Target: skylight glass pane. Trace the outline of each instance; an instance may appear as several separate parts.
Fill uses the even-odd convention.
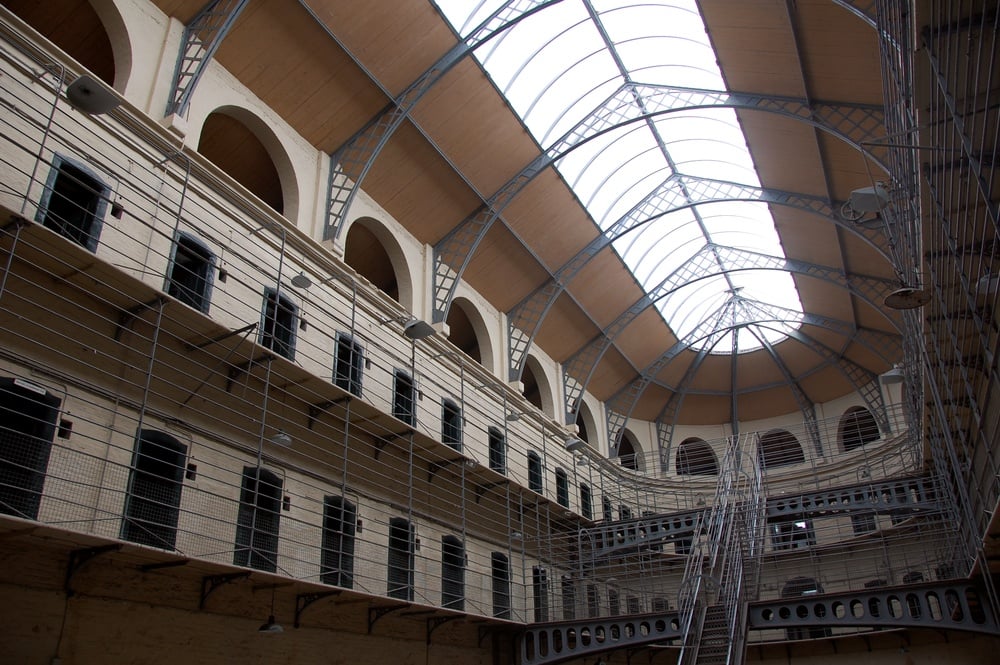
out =
[[[755,188],[761,186],[734,110],[719,108],[682,110],[643,95],[662,95],[662,86],[724,90],[724,82],[694,0],[565,0],[535,13],[474,51],[482,65],[544,150],[558,144],[564,135],[580,136],[579,125],[600,127],[602,133],[582,131],[587,139],[560,153],[556,167],[599,227],[609,234],[615,248],[641,284],[653,295],[661,314],[677,336],[714,353],[732,353],[733,332],[703,335],[715,325],[733,326],[740,353],[761,347],[761,342],[746,326],[758,317],[750,299],[801,312],[801,306],[791,275],[781,270],[745,270],[747,255],[705,249],[717,246],[782,257],[783,251],[767,206],[761,203],[705,201],[709,194],[726,190],[724,183],[738,183]],[[460,34],[466,35],[502,5],[502,0],[474,3],[464,0],[440,0],[439,7]],[[621,90],[610,119],[621,126],[610,128],[593,118],[604,102]],[[783,340],[785,328],[778,324],[753,328],[771,344]],[[629,215],[636,206],[645,203],[652,192],[658,207],[642,206],[654,218],[638,221]],[[662,111],[646,119],[638,117],[652,108]],[[678,272],[691,282],[684,286]],[[643,87],[624,91],[632,83]]]

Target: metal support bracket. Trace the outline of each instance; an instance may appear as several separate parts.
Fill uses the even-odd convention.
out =
[[[380,436],[374,445],[375,449],[373,456],[374,460],[378,460],[383,449],[391,442],[404,437],[410,435],[412,431],[408,430],[400,433],[391,433]]]
[[[226,393],[230,392],[234,383],[240,374],[247,373],[257,364],[261,364],[265,361],[270,362],[275,357],[269,353],[265,353],[260,356],[255,357],[234,366],[229,369],[227,374]]]
[[[216,336],[197,344],[193,344],[185,343],[184,346],[188,351],[197,350],[210,346],[235,336],[244,334],[251,331],[257,327],[259,323],[252,323],[245,326]]]
[[[125,310],[119,315],[114,336],[115,342],[120,342],[125,331],[137,317],[140,312],[150,308],[154,305],[162,305],[166,301],[161,297],[157,297],[147,302],[141,303]]]
[[[312,430],[320,414],[324,412],[331,407],[348,402],[352,399],[350,396],[333,400],[329,400],[309,405],[308,408],[307,429]]]
[[[447,623],[464,618],[462,615],[452,615],[450,616],[441,616],[428,618],[426,621],[426,644],[430,646],[432,635],[438,628]]]
[[[411,606],[407,603],[393,605],[387,606],[369,607],[368,612],[368,634],[371,634],[374,626],[379,620],[390,613],[410,607]]]
[[[204,609],[205,603],[208,597],[217,589],[225,584],[241,579],[249,577],[251,573],[247,571],[243,572],[225,574],[204,576],[202,579],[199,609]]]
[[[73,595],[74,591],[71,586],[72,578],[79,569],[92,559],[102,554],[110,552],[116,552],[120,550],[122,546],[121,544],[111,544],[102,546],[72,550],[68,561],[64,585],[65,592],[68,597]]]
[[[293,624],[294,628],[299,628],[301,616],[307,607],[321,599],[341,594],[340,590],[321,592],[298,594],[296,597],[296,604],[295,615]]]
[[[438,462],[430,462],[428,465],[428,483],[430,483],[435,475],[444,468],[456,463],[462,462],[466,459],[463,457],[446,460]]]
[[[501,481],[496,481],[498,482],[487,483],[480,485],[477,484],[475,488],[476,498],[476,502],[478,505],[485,492],[495,487],[505,484]]]

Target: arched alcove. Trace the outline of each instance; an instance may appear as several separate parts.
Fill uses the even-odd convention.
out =
[[[446,322],[449,330],[449,341],[471,358],[489,371],[493,372],[492,345],[484,319],[472,302],[463,297],[456,297],[448,311]]]
[[[399,302],[399,282],[393,264],[386,249],[373,231],[363,221],[352,225],[346,235],[344,261],[377,288],[393,299]]]
[[[758,452],[758,457],[762,468],[767,469],[803,463],[805,461],[803,449],[794,435],[783,429],[776,429],[768,432],[760,437]]]
[[[634,434],[626,428],[622,433],[621,439],[618,450],[618,455],[619,463],[624,467],[636,471],[640,471],[644,470],[644,457],[642,448]]]
[[[708,443],[699,437],[690,437],[681,442],[676,453],[675,466],[677,475],[700,475],[713,476],[718,475],[718,461],[714,451]]]
[[[575,424],[578,430],[578,437],[592,447],[596,449],[599,443],[596,435],[599,431],[597,422],[591,409],[585,401],[581,401],[577,414]]]
[[[43,3],[36,0],[5,0],[3,5],[110,86],[115,86],[116,80],[115,51],[101,18],[90,3],[77,0],[47,0]]]
[[[530,354],[526,359],[525,366],[521,376],[521,381],[524,388],[522,393],[528,401],[545,414],[551,417],[553,413],[553,406],[552,387],[549,378],[540,362]]]
[[[198,151],[279,214],[285,214],[285,199],[281,178],[272,154],[258,136],[259,127],[252,128],[245,122],[248,112],[236,113],[235,109],[229,107],[211,112],[204,122],[199,139]]]
[[[863,446],[872,441],[878,440],[881,436],[877,422],[872,413],[865,407],[851,407],[844,413],[839,422],[838,429],[838,440],[842,451],[847,452]]]

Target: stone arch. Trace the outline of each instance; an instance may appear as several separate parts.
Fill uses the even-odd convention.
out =
[[[634,471],[645,471],[645,465],[644,452],[637,438],[629,429],[625,428],[622,432],[617,456],[621,465]]]
[[[585,401],[581,400],[580,407],[577,411],[575,424],[577,427],[577,436],[591,447],[595,449],[599,449],[598,432],[598,422],[595,418],[592,409],[587,405]]]
[[[838,443],[841,450],[847,452],[862,447],[868,443],[879,439],[881,435],[876,419],[869,409],[859,406],[848,408],[840,419],[838,426]]]
[[[4,0],[4,6],[52,42],[104,82],[120,91],[124,90],[131,68],[131,50],[124,23],[114,3],[107,0],[99,0],[95,2],[80,2],[76,0],[48,0],[41,2],[34,0]],[[64,30],[64,25],[73,25],[73,31]],[[78,35],[86,35],[87,39],[71,39]]]
[[[412,286],[414,282],[410,270],[410,265],[401,246],[392,231],[380,221],[370,217],[361,217],[354,221],[347,230],[344,243],[344,261],[375,286],[409,311],[413,312],[415,300]]]
[[[719,472],[718,460],[714,451],[706,441],[698,437],[690,437],[680,442],[676,452],[675,467],[677,475],[695,475],[716,476]]]
[[[552,383],[542,364],[530,353],[526,359],[521,381],[524,387],[523,394],[526,399],[549,417],[553,415],[555,401],[553,397]]]
[[[772,429],[760,437],[758,451],[758,458],[762,468],[767,469],[803,463],[805,459],[803,449],[795,436],[787,430],[781,429]]]
[[[197,148],[199,152],[274,210],[288,219],[296,219],[298,204],[298,185],[293,165],[287,152],[277,136],[265,121],[249,110],[235,105],[223,105],[216,108],[208,114],[201,127]]]
[[[456,297],[449,311],[446,323],[449,330],[449,340],[467,355],[490,372],[494,372],[493,353],[493,342],[484,318],[473,302],[464,297]]]

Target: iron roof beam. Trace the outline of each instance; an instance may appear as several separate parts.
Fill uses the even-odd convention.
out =
[[[554,272],[551,279],[526,297],[507,313],[509,376],[510,381],[519,380],[528,351],[548,311],[574,278],[603,250],[628,233],[661,219],[671,213],[706,203],[736,201],[755,202],[788,206],[818,215],[862,238],[889,262],[888,239],[883,231],[851,223],[838,214],[839,206],[822,197],[675,173],[667,177],[664,182],[562,266]]]
[[[434,304],[433,321],[438,322],[445,320],[457,286],[481,241],[509,203],[537,176],[571,151],[604,134],[636,122],[645,122],[672,113],[702,108],[730,108],[774,113],[816,126],[853,146],[883,168],[882,161],[865,146],[879,136],[884,116],[879,106],[826,102],[810,103],[804,99],[735,92],[627,83],[589,115],[523,168],[487,200],[486,204],[455,227],[434,246],[433,298]]]

